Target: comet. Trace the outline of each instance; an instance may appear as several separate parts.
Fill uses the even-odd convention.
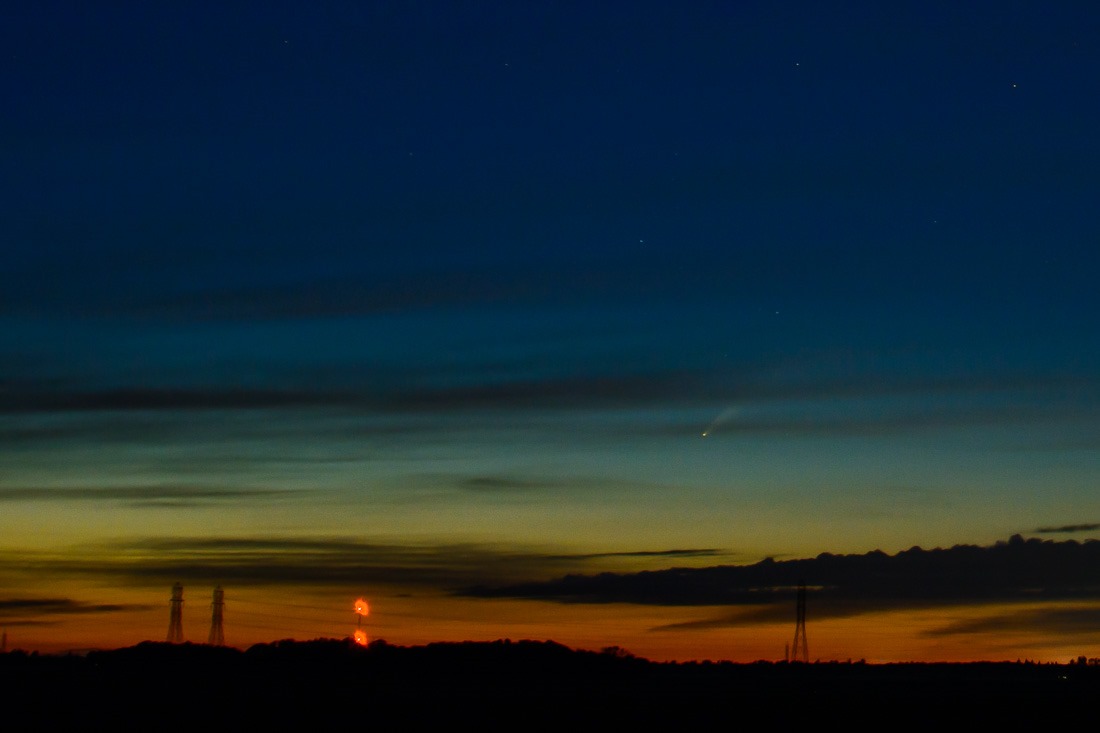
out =
[[[719,413],[703,431],[701,437],[706,438],[710,436],[716,429],[737,415],[740,411],[740,407],[729,407]]]

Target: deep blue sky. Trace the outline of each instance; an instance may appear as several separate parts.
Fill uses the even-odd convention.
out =
[[[4,255],[0,275],[0,489],[8,546],[169,537],[348,537],[566,547],[578,551],[716,549],[741,559],[993,540],[1100,519],[1100,299],[1095,292],[1100,253],[1100,14],[1091,3],[987,2],[643,2],[33,3],[4,11],[0,24],[0,217]]]
[[[615,305],[639,300],[698,304],[897,309],[1019,324],[1060,321],[1086,304],[1097,229],[1089,207],[1096,198],[1097,20],[1086,4],[970,3],[958,4],[666,3],[348,3],[306,11],[297,3],[234,6],[37,4],[10,14],[5,24],[5,222],[16,256],[4,276],[6,313],[192,318],[305,317],[489,305]]]

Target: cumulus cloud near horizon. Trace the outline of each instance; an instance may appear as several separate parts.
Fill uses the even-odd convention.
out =
[[[981,603],[1060,600],[1100,601],[1100,540],[1054,542],[1017,535],[991,546],[962,545],[927,550],[917,547],[890,555],[880,551],[848,555],[821,554],[813,558],[776,561],[770,558],[751,565],[726,565],[701,568],[679,568],[631,573],[572,574],[548,581],[467,587],[462,594],[481,598],[523,598],[564,603],[623,603],[676,606],[729,606],[737,610],[728,617],[700,622],[704,625],[770,623],[790,616],[789,606],[798,586],[805,583],[817,616],[840,617],[887,610]]]

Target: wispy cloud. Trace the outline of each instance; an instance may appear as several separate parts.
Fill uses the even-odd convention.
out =
[[[695,630],[733,628],[766,624],[783,623],[793,620],[797,588],[783,588],[761,594],[757,603],[734,604],[735,610],[700,619],[656,626],[651,630]],[[912,610],[949,605],[963,605],[971,602],[963,599],[954,602],[945,599],[927,600],[912,598],[879,598],[874,600],[843,598],[821,593],[821,589],[815,588],[812,600],[812,615],[815,620],[846,618],[872,613],[896,610]]]
[[[1100,605],[1084,607],[1025,609],[1016,612],[998,614],[952,623],[924,633],[930,636],[946,636],[985,633],[1033,632],[1039,630],[1051,634],[1075,637],[1092,641],[1100,638]]]
[[[645,550],[601,553],[563,553],[476,544],[390,544],[365,542],[346,538],[161,538],[80,548],[79,552],[45,554],[26,551],[0,552],[0,559],[10,569],[42,576],[95,576],[144,585],[178,581],[248,585],[301,586],[337,586],[370,583],[411,590],[455,591],[466,585],[515,581],[533,577],[549,577],[588,566],[593,561],[611,558],[659,559],[715,556],[722,551],[710,549]]]
[[[580,559],[584,560],[621,557],[648,558],[686,558],[730,556],[729,551],[713,548],[701,548],[699,549],[675,549],[652,551],[630,551],[578,554],[551,556],[569,559]]]
[[[962,402],[933,409],[907,406],[882,406],[852,402],[853,403],[807,404],[800,406],[800,414],[791,414],[789,409],[780,410],[764,405],[758,406],[750,413],[724,423],[717,429],[708,430],[708,437],[720,439],[726,436],[764,435],[771,436],[847,436],[866,437],[887,434],[899,434],[984,425],[1011,425],[1048,419],[1079,420],[1085,417],[1080,409],[1053,405],[1037,405],[1027,408],[1012,404],[978,406]],[[699,431],[701,425],[679,423],[658,427],[656,432],[679,435]]]
[[[1073,524],[1049,527],[1040,527],[1034,531],[1042,534],[1063,534],[1095,531],[1100,529],[1100,523],[1083,523],[1081,524]]]
[[[658,371],[650,373],[619,375],[592,374],[578,377],[570,376],[496,381],[468,386],[433,387],[427,386],[413,390],[395,390],[383,404],[390,409],[439,412],[476,409],[513,409],[583,407],[629,407],[660,403],[672,399],[678,399],[697,391],[690,384],[699,377],[688,372],[674,371]]]
[[[78,487],[0,487],[0,502],[116,502],[145,507],[189,507],[205,503],[218,502],[260,500],[268,501],[302,493],[296,491],[253,488],[234,488],[170,485],[146,485],[140,486]]]
[[[154,606],[138,604],[95,604],[67,598],[53,597],[49,598],[16,598],[0,599],[0,620],[8,624],[10,619],[16,620],[24,616],[83,615],[88,614],[111,613],[150,609]]]
[[[114,390],[28,389],[0,394],[0,413],[201,410],[234,410],[288,408],[344,408],[385,412],[444,413],[484,409],[511,409],[639,405],[650,404],[691,392],[686,383],[694,378],[685,372],[660,371],[633,375],[601,375],[550,377],[535,379],[499,379],[460,386],[424,384],[392,384],[383,391],[364,389],[332,392],[307,388],[280,390],[248,389],[135,388]]]
[[[542,489],[552,488],[555,483],[544,481],[506,476],[485,476],[456,477],[450,480],[456,487],[462,490],[480,493],[503,493],[536,491]]]
[[[534,473],[528,477],[517,473],[472,475],[437,473],[433,474],[414,474],[409,478],[416,483],[440,485],[475,494],[500,495],[560,492],[590,492],[594,490],[635,490],[640,488],[673,490],[675,487],[649,482],[595,475],[550,475]]]
[[[345,394],[319,391],[268,390],[243,388],[239,389],[132,388],[108,390],[27,390],[0,394],[0,412],[26,412],[129,411],[255,409],[349,404],[355,401],[356,397]]]
[[[1025,607],[955,622],[922,632],[924,636],[939,637],[985,633],[1000,634],[1017,632],[1028,633],[1038,632],[1093,642],[1100,639],[1100,605],[1086,606],[1069,606],[1056,602],[1044,608]],[[816,621],[856,616],[868,613],[901,610],[920,610],[938,607],[970,605],[974,602],[968,599],[924,601],[913,598],[879,599],[872,603],[853,600],[824,597],[813,597],[812,616]],[[792,603],[784,602],[741,608],[731,612],[701,619],[656,626],[650,631],[691,631],[739,628],[761,624],[793,622]]]

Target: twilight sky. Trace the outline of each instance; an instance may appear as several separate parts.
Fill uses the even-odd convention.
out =
[[[14,645],[49,650],[163,639],[172,582],[186,584],[186,636],[205,641],[213,586],[225,586],[229,643],[351,634],[354,597],[372,599],[371,634],[397,644],[468,638],[548,638],[589,649],[616,644],[653,659],[775,659],[793,635],[793,582],[808,579],[812,656],[873,659],[1068,658],[1100,645],[1100,583],[1092,540],[1100,539],[1100,135],[1100,12],[1089,2],[643,2],[617,2],[130,3],[35,2],[5,13],[0,28],[0,237],[0,622]],[[822,554],[864,556],[895,561],[855,567],[839,581],[828,563],[783,565]],[[911,548],[974,546],[913,569]],[[596,578],[630,585],[610,592]]]

